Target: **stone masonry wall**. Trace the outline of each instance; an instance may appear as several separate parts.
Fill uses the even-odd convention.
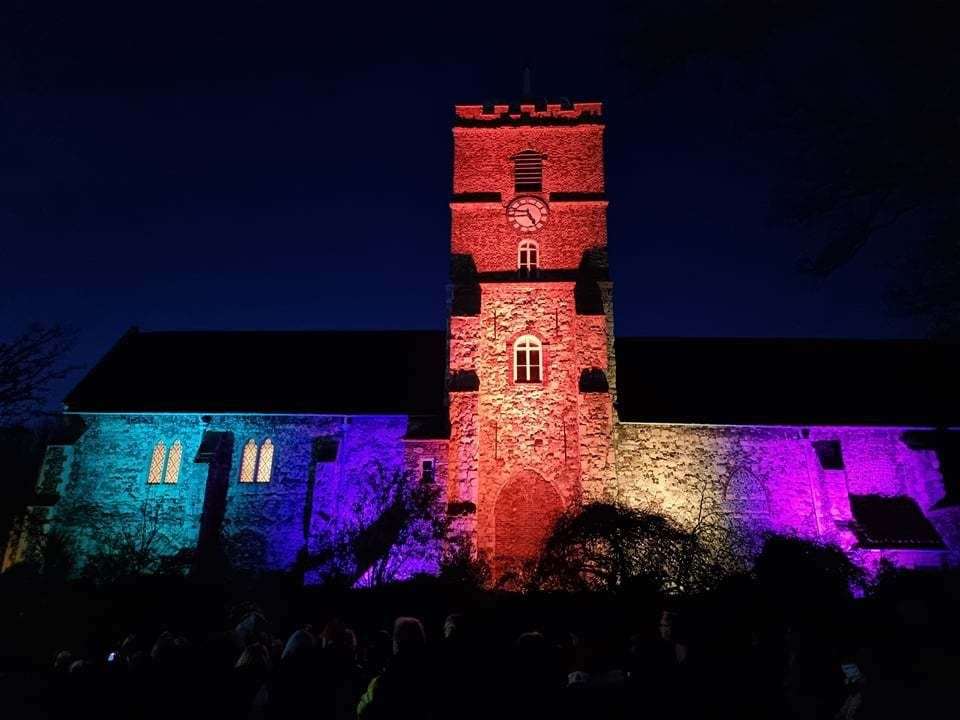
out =
[[[499,493],[509,481],[527,471],[534,471],[550,483],[566,505],[580,494],[577,389],[579,374],[573,283],[518,284],[486,284],[482,285],[481,339],[477,370],[480,383],[479,402],[479,450],[478,539],[480,548],[492,554],[495,543],[493,522]],[[517,337],[527,334],[535,335],[543,345],[543,378],[541,383],[516,383],[513,379],[513,344]],[[535,516],[529,521],[536,524],[540,520]]]
[[[505,207],[513,197],[512,193],[499,203],[453,204],[451,246],[451,253],[472,255],[478,272],[517,271],[517,247],[522,239],[534,240],[538,244],[540,268],[545,270],[578,269],[585,251],[606,247],[606,201],[574,202],[550,202],[548,215],[542,228],[533,233],[522,233],[510,224],[505,215]]]
[[[662,512],[687,528],[693,525],[703,503],[704,510],[736,523],[757,537],[768,530],[839,545],[866,566],[874,566],[882,555],[904,565],[931,565],[958,558],[957,509],[934,510],[932,505],[944,495],[935,453],[911,450],[900,440],[903,428],[749,427],[692,426],[624,423],[616,426],[618,499],[628,504]],[[855,549],[855,538],[847,525],[852,519],[849,500],[851,494],[907,495],[914,499],[948,545],[949,551],[868,551]],[[840,440],[845,470],[822,470],[812,444],[816,440]]]
[[[73,461],[61,490],[61,497],[53,509],[53,528],[70,538],[77,561],[82,563],[88,555],[100,550],[109,550],[111,541],[125,533],[135,533],[142,523],[141,511],[158,514],[159,532],[155,547],[158,553],[168,556],[195,544],[203,502],[207,465],[194,465],[192,460],[205,428],[197,417],[142,415],[118,416],[85,416],[86,430],[73,446]],[[184,451],[177,484],[147,485],[147,477],[155,444],[161,440],[169,448],[176,439],[183,443]]]
[[[305,524],[311,546],[368,509],[357,505],[373,479],[397,472],[417,473],[423,458],[435,459],[436,480],[446,486],[446,441],[405,441],[406,416],[211,416],[163,414],[86,416],[87,430],[71,448],[73,456],[68,475],[60,487],[61,498],[53,507],[52,528],[64,531],[72,540],[79,560],[108,545],[111,538],[136,529],[143,507],[159,511],[158,554],[171,555],[197,543],[209,465],[193,462],[206,430],[233,433],[234,443],[228,481],[223,533],[227,552],[236,564],[254,569],[290,569],[304,543]],[[274,445],[273,469],[269,483],[239,483],[243,445],[252,438],[260,445],[268,437]],[[177,484],[146,483],[154,445],[162,439],[168,448],[177,439],[183,444],[183,455]],[[334,461],[316,462],[313,443],[321,437],[334,441],[339,446]],[[305,518],[310,473],[314,473],[311,517]],[[431,568],[414,567],[411,560],[410,574]],[[45,473],[41,473],[41,482],[49,484]]]
[[[504,199],[514,194],[512,157],[524,150],[531,149],[546,156],[543,162],[543,186],[546,192],[582,192],[599,193],[604,191],[603,155],[603,126],[598,123],[571,126],[483,127],[454,127],[454,163],[453,190],[454,194],[499,192]]]
[[[613,436],[613,418],[612,396],[609,390],[605,392],[578,392],[578,410],[577,425],[582,493],[585,501],[602,500],[609,497],[614,488],[616,476]],[[608,373],[609,348],[613,343],[608,335],[607,318],[602,315],[580,315],[576,317],[577,366],[581,372],[586,369],[598,369]]]
[[[451,519],[453,532],[474,539],[476,530],[476,508],[478,500],[479,465],[478,396],[476,390],[450,392],[449,400],[450,439],[448,449],[448,500],[455,504],[458,511]],[[460,317],[450,316],[448,331],[448,363],[450,376],[464,372],[476,372],[479,363],[480,349],[480,318],[476,316]]]

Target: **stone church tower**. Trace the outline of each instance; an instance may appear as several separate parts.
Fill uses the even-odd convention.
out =
[[[599,103],[457,106],[454,132],[454,171],[451,222],[452,284],[449,319],[449,360],[450,436],[448,495],[460,529],[474,538],[480,555],[492,560],[495,575],[520,568],[535,552],[557,515],[577,500],[600,498],[612,492],[615,479],[613,395],[615,391],[612,291],[607,268],[602,109]]]

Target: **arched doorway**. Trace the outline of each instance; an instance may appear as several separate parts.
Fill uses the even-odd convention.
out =
[[[495,505],[494,574],[497,579],[509,572],[519,570],[525,563],[536,556],[563,507],[561,497],[551,484],[535,471],[525,471],[515,476],[501,491]]]

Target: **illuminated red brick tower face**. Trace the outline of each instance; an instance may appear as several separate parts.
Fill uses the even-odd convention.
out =
[[[460,512],[459,528],[475,537],[477,549],[492,561],[496,575],[520,568],[535,555],[556,516],[573,503],[605,495],[615,477],[612,439],[614,371],[612,349],[612,297],[606,262],[606,202],[604,197],[601,104],[579,103],[571,105],[457,106],[454,133],[454,180],[452,209],[452,292],[450,302],[450,500]]]

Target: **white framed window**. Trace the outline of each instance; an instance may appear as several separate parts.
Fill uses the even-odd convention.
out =
[[[274,449],[272,441],[267,437],[259,446],[254,439],[249,439],[244,446],[241,461],[239,481],[243,483],[270,483],[272,472]]]
[[[529,335],[519,337],[515,342],[513,347],[514,359],[514,365],[513,369],[514,381],[518,383],[542,383],[542,344],[536,337]]]
[[[518,247],[518,269],[521,274],[529,276],[534,274],[539,266],[539,249],[537,243],[532,240],[523,240]]]

